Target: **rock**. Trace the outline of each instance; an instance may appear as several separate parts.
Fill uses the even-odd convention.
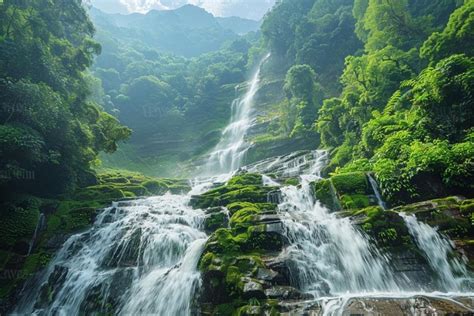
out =
[[[268,298],[272,299],[285,300],[303,300],[312,299],[313,297],[312,295],[305,293],[303,293],[296,289],[290,286],[274,286],[270,288],[265,290],[265,294]]]
[[[274,280],[278,277],[279,273],[270,269],[264,268],[259,268],[257,272],[257,278],[260,280],[262,280],[270,282],[274,282]]]
[[[249,299],[253,298],[258,299],[265,299],[266,295],[264,289],[263,290],[263,285],[255,280],[248,278],[244,278],[243,280],[244,284],[243,291],[243,298],[245,299]]]

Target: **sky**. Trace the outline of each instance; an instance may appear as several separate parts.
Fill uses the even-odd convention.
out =
[[[152,9],[163,10],[168,10],[177,8],[186,4],[191,4],[202,7],[211,13],[216,16],[238,16],[255,20],[260,20],[263,16],[274,4],[276,0],[91,0],[94,6],[106,12],[113,13],[121,13],[123,14],[135,12],[145,13]]]

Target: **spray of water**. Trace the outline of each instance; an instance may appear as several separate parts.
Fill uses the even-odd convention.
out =
[[[244,157],[250,146],[245,137],[249,128],[252,126],[253,120],[252,115],[254,100],[256,94],[259,88],[261,67],[270,56],[269,54],[263,58],[251,80],[248,88],[244,96],[240,98],[235,99],[232,104],[232,114],[230,123],[225,129],[219,142],[210,155],[205,168],[208,174],[228,174],[240,168]]]

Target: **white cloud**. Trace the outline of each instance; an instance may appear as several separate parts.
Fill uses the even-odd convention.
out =
[[[254,19],[259,19],[272,7],[276,0],[119,0],[121,4],[125,6],[129,12],[137,12],[144,13],[153,9],[164,10],[174,9],[186,4],[191,4],[202,7],[216,16],[230,16],[234,15]]]

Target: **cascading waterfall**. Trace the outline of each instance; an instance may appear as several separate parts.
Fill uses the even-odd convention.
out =
[[[418,221],[415,215],[400,214],[404,220],[409,231],[410,235],[412,235],[418,247],[424,254],[431,267],[438,277],[438,289],[446,291],[459,292],[463,290],[463,281],[469,282],[465,265],[456,258],[450,256],[454,249],[452,242],[443,236],[434,228],[422,222]]]
[[[312,292],[317,297],[342,294],[348,292],[356,293],[394,290],[398,288],[384,259],[376,250],[371,247],[368,241],[359,231],[354,228],[348,219],[339,218],[318,203],[314,201],[312,197],[310,183],[320,178],[319,173],[327,155],[325,152],[318,152],[319,156],[308,175],[301,175],[301,187],[289,186],[281,188],[283,201],[279,206],[280,214],[286,229],[290,245],[283,254],[292,268],[298,287],[308,292]]]
[[[379,188],[377,181],[373,178],[371,174],[368,174],[367,176],[375,196],[377,200],[378,205],[384,210],[388,209],[387,208],[386,204],[383,199],[381,194]]]
[[[241,167],[242,161],[246,153],[251,146],[245,139],[248,130],[251,126],[253,121],[252,116],[254,98],[259,88],[261,67],[270,56],[269,54],[263,58],[251,80],[248,88],[245,94],[242,98],[235,99],[232,104],[232,114],[230,123],[224,130],[220,141],[211,154],[205,167],[207,173],[212,175],[219,174],[227,174],[232,172]]]
[[[68,239],[49,267],[36,290],[25,297],[15,312],[22,314],[37,312],[43,312],[49,314],[72,315],[83,313],[107,313],[111,307],[114,312],[126,315],[152,314],[159,315],[182,315],[191,314],[194,290],[199,286],[200,278],[197,268],[197,261],[207,237],[201,230],[204,214],[201,210],[194,210],[188,204],[190,195],[167,195],[129,202],[116,203],[99,215],[93,227],[84,233],[75,235]],[[45,304],[42,298],[45,292],[52,294],[52,302]],[[96,305],[98,301],[102,302],[101,306]]]
[[[63,315],[93,314],[152,315],[190,315],[194,313],[193,299],[200,284],[200,274],[197,268],[198,262],[208,237],[203,231],[204,211],[192,209],[189,205],[190,197],[203,192],[210,188],[214,181],[226,181],[232,172],[239,168],[244,154],[249,147],[244,138],[252,122],[251,115],[253,100],[258,89],[260,68],[269,55],[261,61],[244,97],[235,101],[232,106],[233,113],[231,123],[225,130],[221,141],[206,165],[213,170],[212,174],[222,174],[211,179],[201,179],[193,184],[193,190],[186,195],[175,195],[171,194],[128,202],[120,202],[105,210],[99,215],[91,229],[83,233],[74,235],[68,239],[51,263],[41,276],[27,285],[15,312],[19,314],[41,313]]]

